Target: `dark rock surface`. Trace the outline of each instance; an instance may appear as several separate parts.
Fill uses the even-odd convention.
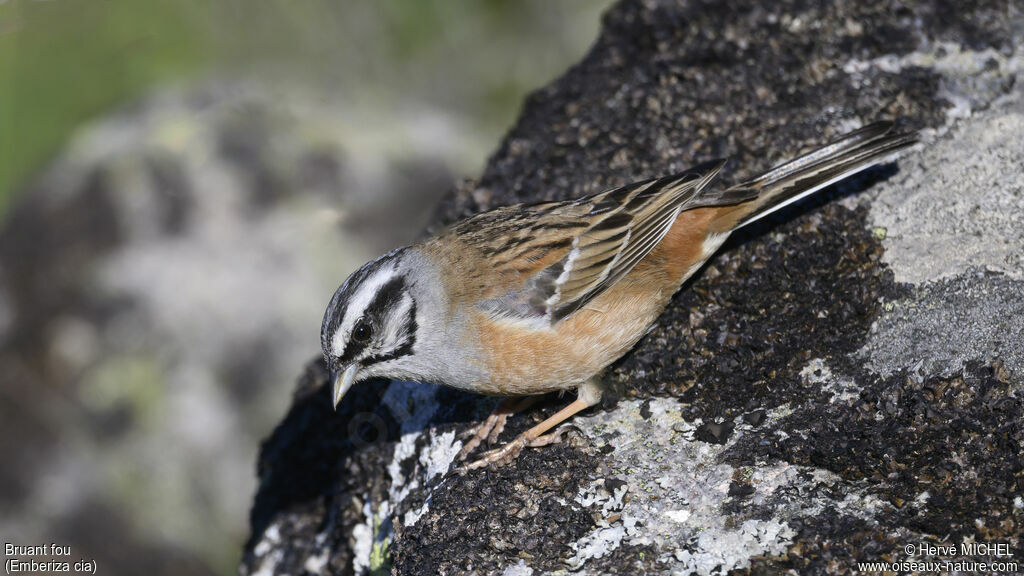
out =
[[[398,574],[583,572],[591,573],[855,572],[856,562],[936,559],[904,552],[908,543],[1004,543],[1021,558],[1024,515],[1024,367],[1020,351],[1024,335],[1024,275],[1018,255],[1024,233],[1024,182],[1019,171],[1024,122],[1020,91],[1022,16],[1013,3],[891,2],[836,3],[646,2],[626,0],[607,13],[601,36],[587,57],[552,85],[534,94],[478,182],[464,185],[443,205],[438,224],[507,203],[576,196],[731,154],[725,180],[734,182],[869,120],[895,117],[902,128],[922,130],[923,144],[894,165],[880,167],[735,236],[675,298],[652,332],[606,375],[619,392],[607,405],[573,421],[582,432],[563,444],[527,451],[513,466],[446,476],[463,430],[492,407],[492,401],[421,384],[379,382],[360,386],[332,414],[320,364],[312,363],[286,419],[264,445],[243,574],[364,573],[388,569]],[[565,401],[555,398],[511,421],[505,440]],[[980,246],[963,259],[957,246]]]

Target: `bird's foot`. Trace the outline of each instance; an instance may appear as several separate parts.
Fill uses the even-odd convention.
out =
[[[504,429],[508,419],[509,413],[505,412],[501,413],[495,411],[479,424],[469,429],[463,433],[462,438],[468,438],[468,439],[456,458],[460,461],[465,460],[485,439],[490,443],[494,443]]]
[[[456,469],[457,474],[463,475],[468,471],[493,465],[498,466],[506,465],[515,461],[526,447],[540,447],[559,442],[566,428],[561,428],[553,432],[535,438],[527,431],[521,434],[516,438],[503,446],[483,453],[480,459]]]
[[[521,398],[506,398],[497,405],[494,410],[483,422],[469,429],[461,435],[461,439],[468,439],[457,457],[458,462],[464,460],[486,439],[489,444],[495,444],[506,425],[508,417],[528,407],[536,401],[537,397],[532,396]]]

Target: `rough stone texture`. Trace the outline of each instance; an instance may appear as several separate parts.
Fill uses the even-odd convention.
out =
[[[739,234],[675,298],[650,334],[606,375],[619,394],[573,423],[581,432],[563,444],[526,451],[513,466],[446,476],[462,432],[494,402],[432,386],[376,382],[358,388],[331,415],[321,364],[313,362],[289,414],[264,446],[243,574],[338,573],[456,574],[619,573],[854,573],[858,561],[907,561],[906,544],[973,541],[1008,544],[1020,559],[1024,516],[1024,373],[1019,369],[1022,305],[1019,213],[1020,108],[1013,96],[1020,71],[1021,12],[1010,2],[977,3],[876,1],[856,3],[626,2],[610,9],[592,53],[555,83],[533,95],[478,182],[464,185],[445,202],[438,223],[502,204],[579,195],[731,153],[730,182],[750,175],[834,135],[879,117],[898,118],[900,127],[922,130],[923,144],[894,165],[880,167]],[[510,422],[504,441],[566,402],[554,397]],[[960,231],[974,232],[968,252],[947,255]],[[937,238],[946,247],[925,250]]]
[[[861,354],[872,370],[885,375],[920,364],[925,373],[954,374],[967,360],[1001,361],[1015,374],[1024,374],[1024,247],[1024,170],[1024,99],[1019,88],[968,122],[962,122],[942,139],[901,163],[901,173],[873,189],[869,219],[876,234],[885,238],[884,262],[893,270],[896,281],[920,285],[886,304]],[[1016,70],[1024,69],[1018,56]]]
[[[868,340],[858,354],[870,369],[886,376],[904,369],[931,374],[956,374],[969,360],[976,359],[989,363],[999,361],[1013,374],[1024,374],[1024,284],[997,273],[983,272],[972,268],[952,279],[939,281],[914,289],[898,299],[886,303],[884,311],[873,326]]]
[[[993,113],[982,114],[970,122],[960,123],[953,132],[901,164],[901,173],[872,190],[871,222],[885,238],[886,252],[883,259],[894,271],[896,281],[917,284],[955,276],[971,266],[996,272],[1015,280],[1024,280],[1024,237],[1019,233],[1024,226],[1024,171],[1012,168],[1024,166],[1024,148],[1020,144],[1024,126],[1024,100],[1019,87],[1011,95],[996,102]],[[1017,61],[1016,70],[1024,69],[1024,62]]]

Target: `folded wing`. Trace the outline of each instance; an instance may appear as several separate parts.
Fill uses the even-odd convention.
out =
[[[630,272],[665,236],[681,211],[702,206],[733,204],[751,199],[750,191],[708,190],[708,186],[726,162],[719,160],[701,165],[679,174],[635,183],[565,204],[563,210],[578,222],[587,222],[586,226],[561,239],[567,249],[562,257],[529,277],[522,288],[484,302],[483,307],[496,316],[535,320],[544,325],[555,324],[582,308]],[[535,242],[551,242],[540,230]]]

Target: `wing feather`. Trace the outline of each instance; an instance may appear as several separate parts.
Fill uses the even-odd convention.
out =
[[[488,235],[491,240],[482,252],[502,256],[500,261],[504,267],[531,254],[534,246],[556,246],[562,250],[561,257],[551,261],[551,250],[542,250],[548,263],[525,278],[519,287],[484,300],[480,306],[496,317],[511,317],[549,326],[560,321],[586,305],[631,271],[666,235],[681,211],[701,206],[735,204],[749,199],[750,193],[706,189],[724,165],[724,160],[717,160],[672,176],[638,182],[553,207],[550,202],[534,213],[535,223],[525,226],[515,218],[496,219],[476,224],[505,229]],[[499,234],[504,245],[500,247],[493,246]],[[519,215],[526,207],[513,207]],[[508,252],[519,256],[507,257]]]
[[[682,211],[700,207],[735,205],[762,198],[753,204],[754,214],[738,217],[740,226],[827,184],[877,162],[884,154],[912,144],[913,136],[888,136],[892,123],[875,123],[838,139],[802,157],[774,169],[748,183],[726,188],[708,187],[725,163],[721,160],[707,163],[677,175],[634,183],[615,189],[571,201],[512,206],[483,213],[455,226],[443,246],[457,245],[473,247],[487,264],[487,278],[477,278],[473,295],[484,294],[479,306],[494,317],[523,320],[538,328],[548,327],[572,315],[623,278],[662,241]],[[452,260],[462,256],[452,252]]]
[[[574,248],[557,264],[563,272],[550,287],[554,291],[545,299],[546,305],[545,316],[553,323],[565,318],[584,306],[624,276],[662,240],[687,202],[699,197],[701,191],[717,174],[724,162],[718,161],[690,171],[664,178],[635,183],[594,197],[592,214],[608,214],[580,234]]]

